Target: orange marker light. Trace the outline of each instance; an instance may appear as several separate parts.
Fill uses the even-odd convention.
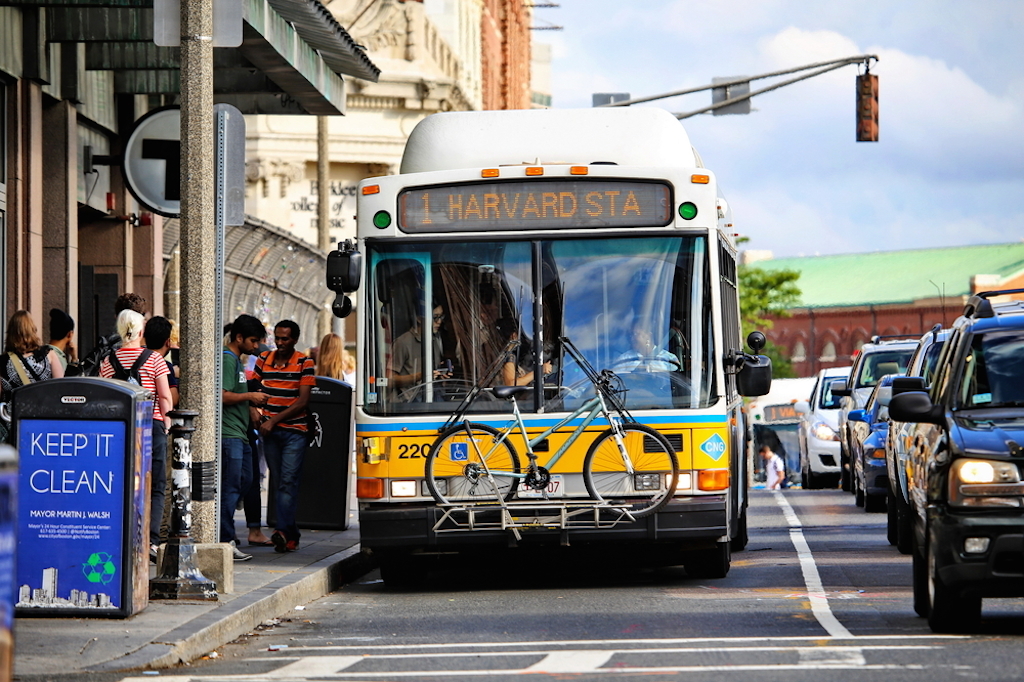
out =
[[[483,169],[481,172],[481,177],[487,178],[494,177],[499,177],[499,169]]]
[[[570,175],[588,175],[590,169],[586,166],[570,166]]]
[[[380,193],[380,185],[367,185],[362,188],[362,193],[365,197],[365,195],[371,195]]]
[[[710,176],[701,174],[695,174],[691,176],[691,183],[696,184],[709,184],[710,180]]]
[[[364,499],[379,499],[383,498],[384,487],[382,479],[364,478],[357,479],[357,497]]]
[[[726,468],[719,470],[705,470],[699,471],[698,478],[698,489],[705,491],[727,490],[729,486],[729,472]]]
[[[525,170],[525,174],[528,176],[539,176],[544,174],[544,170],[543,167],[527,167]]]

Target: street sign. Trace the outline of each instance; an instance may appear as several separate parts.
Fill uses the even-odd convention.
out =
[[[180,109],[176,106],[154,109],[138,120],[126,143],[122,168],[126,186],[134,197],[147,208],[160,215],[168,217],[177,217],[180,212]]]
[[[213,47],[236,47],[242,44],[242,0],[213,0]],[[181,0],[153,0],[154,42],[157,46],[180,47],[180,28]]]

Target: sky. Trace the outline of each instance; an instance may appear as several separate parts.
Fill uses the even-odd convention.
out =
[[[845,0],[557,0],[558,8],[536,8],[534,26],[559,25],[563,31],[534,31],[534,41],[551,44],[553,107],[590,107],[592,92],[629,92],[634,98],[705,85],[717,77],[756,75],[822,61],[867,54],[878,55],[870,70],[879,77],[879,143],[855,142],[855,80],[862,67],[850,66],[754,97],[750,115],[700,115],[681,121],[707,167],[715,173],[733,212],[738,232],[750,238],[746,248],[773,251],[775,258],[1015,242],[1024,239],[1024,18],[1024,0],[894,0],[868,3]],[[691,111],[712,103],[707,91],[649,103],[675,113]],[[793,76],[754,81],[752,91]]]

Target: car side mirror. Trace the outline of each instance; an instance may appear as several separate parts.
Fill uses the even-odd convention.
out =
[[[902,422],[930,423],[939,425],[943,423],[944,412],[942,407],[933,405],[928,394],[920,391],[914,391],[901,393],[893,397],[889,405],[889,415],[892,420]]]
[[[891,386],[889,387],[883,387],[878,389],[878,393],[876,398],[878,403],[882,406],[885,407],[890,404],[893,394],[893,390]]]
[[[923,377],[897,377],[893,379],[891,390],[893,396],[910,391],[926,391],[927,389]]]
[[[851,395],[851,390],[847,389],[847,385],[845,381],[837,381],[832,383],[831,388],[831,393],[836,396],[847,397]]]
[[[847,415],[847,420],[851,422],[858,422],[867,423],[866,414],[865,410],[861,409],[851,410]]]
[[[794,403],[794,409],[798,414],[805,415],[809,414],[810,412],[809,402],[805,400],[801,400]]]

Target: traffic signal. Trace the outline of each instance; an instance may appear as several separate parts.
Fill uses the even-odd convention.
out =
[[[878,142],[879,128],[878,75],[866,73],[857,77],[856,127],[856,138],[858,142]]]

